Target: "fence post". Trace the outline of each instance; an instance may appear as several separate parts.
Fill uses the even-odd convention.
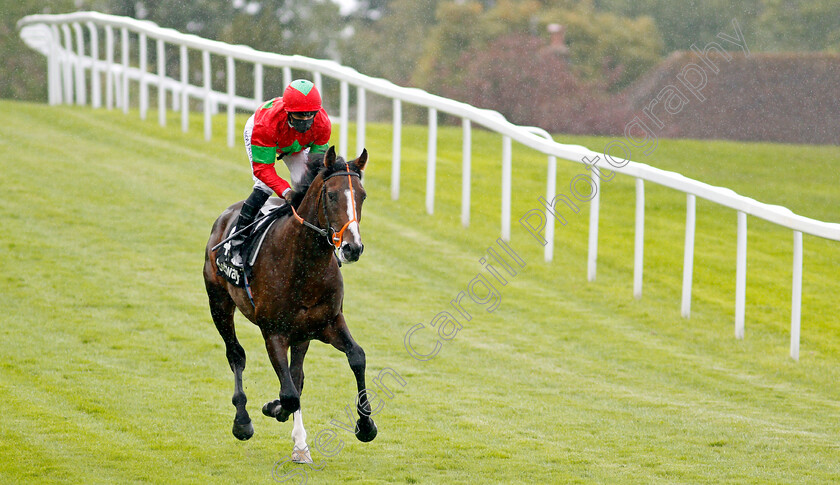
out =
[[[746,279],[747,249],[747,217],[744,212],[738,211],[737,216],[736,276],[735,309],[735,337],[743,340],[745,332],[745,301]]]
[[[254,91],[255,105],[254,110],[256,110],[256,105],[258,105],[264,101],[264,69],[262,64],[256,63],[254,67]]]
[[[110,25],[105,27],[106,37],[106,72],[105,76],[106,86],[106,108],[109,110],[113,109],[114,105],[114,83],[116,82],[116,78],[114,75],[114,36],[113,29]]]
[[[64,86],[64,102],[67,104],[73,104],[74,100],[73,85],[73,75],[71,63],[72,61],[72,43],[69,28],[65,23],[61,27],[64,40],[64,46],[62,54],[63,88]]]
[[[157,62],[158,84],[158,120],[160,126],[166,126],[166,116],[167,112],[166,103],[166,96],[167,96],[165,83],[166,77],[166,65],[165,44],[162,39],[157,39]]]
[[[690,318],[690,313],[693,271],[693,264],[696,214],[696,199],[694,194],[687,194],[686,224],[685,237],[684,262],[683,275],[681,310],[681,315],[685,318]]]
[[[211,104],[210,95],[212,87],[210,52],[205,50],[202,53],[203,76],[204,92],[203,106],[204,118],[204,137],[208,142],[211,138],[212,127],[211,122]]]
[[[339,142],[339,152],[338,154],[346,159],[347,153],[348,136],[349,102],[348,83],[345,81],[340,81],[340,111],[339,115],[340,119]]]
[[[366,116],[366,90],[360,86],[357,89],[357,123],[356,146],[356,154],[360,154],[363,148],[365,148]]]
[[[548,156],[547,163],[546,196],[546,201],[553,201],[556,195],[556,162],[557,160],[555,156]],[[545,262],[551,262],[553,259],[555,232],[555,224],[554,217],[548,217],[547,213],[546,218],[545,238],[547,242],[544,248],[544,258]]]
[[[235,71],[235,63],[233,57],[227,56],[226,60],[227,80],[227,143],[228,147],[233,147],[235,138],[235,80],[236,76]]]
[[[433,214],[434,210],[435,187],[436,167],[437,137],[437,110],[434,108],[429,108],[428,121],[428,136],[427,159],[426,196],[426,210],[429,215]]]
[[[60,40],[57,26],[53,25],[49,27],[50,33],[50,38],[48,64],[48,96],[50,105],[62,104],[60,61]]]
[[[644,180],[637,177],[635,181],[636,189],[635,227],[634,244],[634,279],[633,294],[635,299],[641,299],[642,295],[643,281],[644,253],[644,235],[645,213],[645,201]]]
[[[798,231],[794,231],[793,265],[792,288],[791,323],[791,331],[790,354],[793,359],[799,361],[800,339],[802,284],[803,258],[803,241],[802,232]]]
[[[471,121],[466,118],[462,118],[462,180],[461,221],[464,228],[468,227],[470,223],[471,199]]]
[[[399,196],[400,186],[401,144],[402,111],[401,106],[401,101],[395,97],[393,100],[393,128],[392,151],[391,184],[391,196],[392,200],[398,200]]]
[[[501,238],[505,241],[510,241],[511,225],[511,205],[512,183],[512,142],[509,136],[503,134],[502,141],[502,159],[501,216]]]
[[[322,76],[320,72],[315,71],[314,73],[313,71],[313,84],[314,82],[316,88],[319,92],[323,92],[323,85]]]
[[[146,120],[148,107],[148,92],[147,69],[148,71],[147,59],[148,55],[147,50],[147,37],[145,33],[139,33],[139,67],[140,71],[139,88],[139,113],[141,120]]]
[[[176,87],[173,83],[170,87],[171,109],[172,111],[176,112],[180,110],[181,100],[181,96],[180,94],[181,88],[180,84]]]
[[[127,114],[129,110],[129,77],[128,73],[129,69],[129,40],[127,28],[123,27],[121,30],[121,48],[122,74],[121,83],[122,87],[121,98],[121,106],[125,114]]]
[[[86,87],[85,74],[83,62],[84,54],[84,41],[81,26],[77,23],[73,23],[73,28],[76,38],[76,50],[77,54],[75,62],[75,73],[76,95],[76,104],[81,105],[86,105]]]
[[[284,87],[287,86],[293,81],[292,76],[292,71],[290,67],[287,66],[282,68],[283,75],[284,81]]]
[[[189,82],[189,70],[188,51],[186,45],[181,45],[179,48],[180,59],[181,105],[181,128],[184,133],[188,132],[189,126],[189,96],[188,92]]]
[[[594,185],[593,189],[595,192],[594,196],[590,202],[589,234],[587,276],[589,282],[596,280],[598,245],[600,194],[601,185],[599,176],[592,178]]]
[[[91,43],[91,101],[92,107],[96,109],[101,107],[101,78],[99,66],[99,49],[98,28],[91,22],[87,22],[86,24],[90,33]]]

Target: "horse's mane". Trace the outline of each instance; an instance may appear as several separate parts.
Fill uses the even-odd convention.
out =
[[[307,168],[299,184],[294,188],[292,200],[292,204],[296,209],[302,201],[308,190],[318,175],[322,174],[324,178],[335,172],[347,170],[348,166],[351,171],[361,174],[361,170],[355,165],[354,161],[347,162],[343,157],[336,156],[335,161],[332,165],[328,167],[324,165],[325,154],[320,153],[316,154],[310,154],[307,161]]]

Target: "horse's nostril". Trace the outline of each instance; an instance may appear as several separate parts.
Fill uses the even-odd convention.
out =
[[[360,246],[359,254],[360,256],[363,252],[364,250],[364,246],[362,243]]]
[[[363,246],[354,244],[348,244],[345,249],[345,256],[349,259],[354,260],[352,261],[358,260],[360,256],[363,251]]]

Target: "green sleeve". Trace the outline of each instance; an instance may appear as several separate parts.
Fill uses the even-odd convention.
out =
[[[272,164],[276,162],[276,158],[277,147],[265,147],[256,145],[252,145],[251,149],[253,162],[255,163]]]
[[[328,149],[329,147],[329,143],[324,144],[322,145],[318,145],[313,143],[310,149],[310,153],[325,153]]]

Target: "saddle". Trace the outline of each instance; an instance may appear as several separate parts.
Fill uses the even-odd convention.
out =
[[[292,211],[288,204],[283,203],[279,205],[267,205],[262,208],[253,229],[243,242],[240,250],[240,254],[243,260],[243,267],[239,268],[231,263],[232,254],[230,242],[225,242],[216,255],[217,273],[225,278],[231,285],[246,289],[252,276],[253,266],[269,228],[278,220],[290,215]],[[238,228],[233,226],[225,233],[225,239],[229,238]]]

